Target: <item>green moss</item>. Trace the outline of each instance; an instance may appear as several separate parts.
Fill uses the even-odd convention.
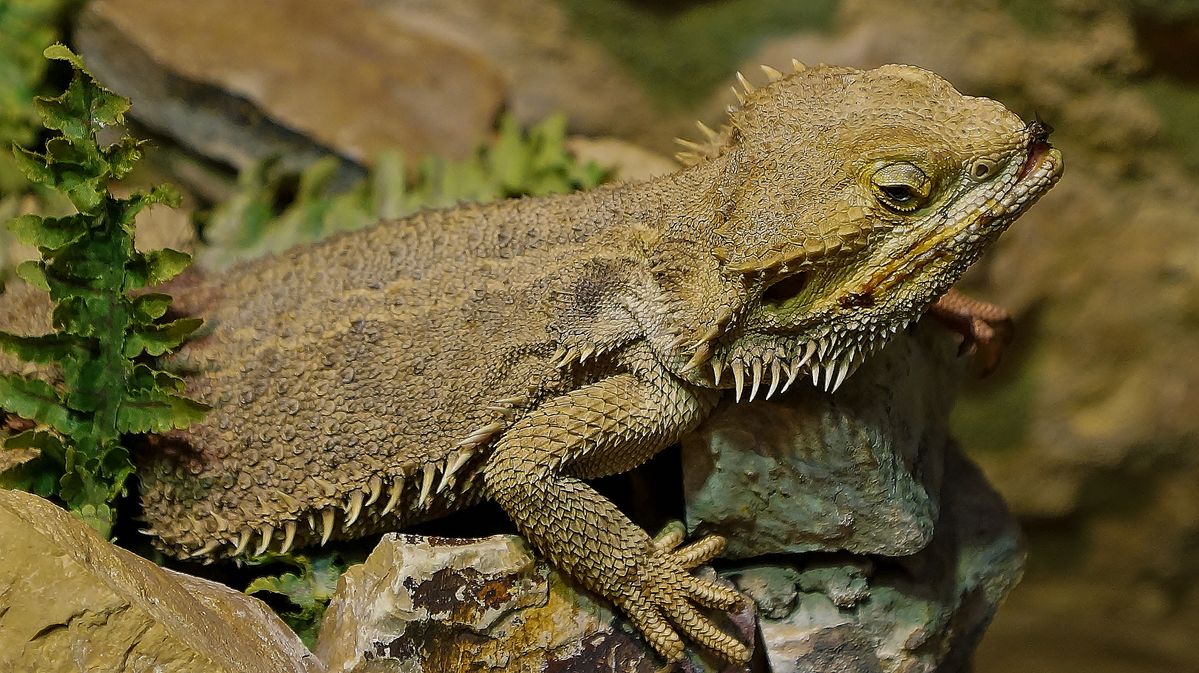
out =
[[[1145,83],[1141,86],[1142,91],[1157,110],[1163,122],[1162,142],[1176,152],[1188,168],[1199,171],[1199,88],[1164,78],[1158,78]]]
[[[1036,369],[1032,362],[1025,361],[1016,366],[1009,362],[999,373],[1010,372],[1006,377],[996,375],[995,379],[980,381],[969,386],[956,404],[951,417],[951,428],[963,445],[972,451],[987,452],[1013,452],[1025,446],[1030,423],[1035,414],[1035,406],[1037,402]]]
[[[1001,4],[1008,13],[1022,26],[1030,32],[1038,34],[1048,34],[1062,27],[1061,9],[1054,6],[1054,3],[1043,0],[1002,0]]]
[[[838,4],[836,0],[726,0],[721,2],[675,3],[681,7],[664,9],[662,4],[629,2],[625,0],[560,0],[574,22],[583,32],[603,45],[633,74],[644,81],[647,90],[662,103],[684,108],[704,98],[769,37],[789,34],[804,30],[824,30],[830,26]]]

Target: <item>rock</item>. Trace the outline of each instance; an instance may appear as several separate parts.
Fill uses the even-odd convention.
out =
[[[353,566],[342,576],[321,628],[315,652],[330,672],[379,673],[394,671],[433,673],[468,670],[557,671],[621,670],[650,673],[660,664],[642,640],[609,606],[577,588],[531,555],[521,538],[499,535],[474,541],[388,534],[363,564]],[[694,654],[687,671],[736,671]],[[753,640],[753,613],[748,609],[734,618],[744,641]]]
[[[209,157],[243,169],[266,156],[279,154],[292,166],[304,165],[324,152],[334,152],[349,162],[366,164],[379,150],[399,148],[411,156],[436,155],[459,158],[476,149],[490,130],[505,96],[499,74],[477,55],[384,19],[365,2],[322,3],[318,2],[265,3],[212,0],[200,3],[163,3],[156,0],[96,0],[83,8],[75,38],[91,70],[103,83],[133,100],[133,115],[148,126]]]
[[[53,672],[146,671],[213,673],[321,673],[325,669],[304,647],[299,638],[260,601],[216,583],[167,570],[103,540],[77,518],[41,498],[21,492],[0,489],[0,546],[4,557],[0,567],[0,670]]]
[[[629,142],[614,137],[592,138],[581,136],[573,136],[566,140],[566,148],[580,163],[593,162],[610,173],[613,181],[640,181],[668,174],[679,169],[679,164],[673,160],[664,156]]]
[[[937,516],[942,456],[948,440],[947,420],[959,369],[943,364],[953,358],[954,340],[938,324],[921,328],[917,338],[901,335],[851,377],[834,397],[804,385],[777,400],[725,406],[682,442],[684,481],[688,525],[695,534],[718,533],[730,538],[726,556],[745,557],[764,554],[839,550],[892,556],[912,554],[929,543]]]
[[[567,114],[573,132],[595,136],[618,136],[653,148],[670,149],[670,140],[690,119],[676,110],[664,110],[649,96],[643,83],[632,77],[613,54],[590,36],[561,3],[551,0],[394,0],[372,3],[380,19],[404,31],[416,32],[478,55],[503,75],[509,109],[526,127],[558,111]]]
[[[909,673],[965,670],[970,655],[1002,599],[1020,579],[1024,557],[1017,528],[1001,499],[972,465],[955,448],[948,453],[940,519],[931,544],[918,554],[903,559],[875,559],[865,567],[861,558],[843,554],[822,556],[816,561],[797,556],[788,565],[756,566],[728,572],[737,586],[756,600],[762,611],[760,626],[765,650],[773,673]]]

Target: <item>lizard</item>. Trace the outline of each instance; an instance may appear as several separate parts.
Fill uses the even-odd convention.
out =
[[[677,526],[652,537],[591,487],[587,480],[632,469],[700,424],[728,391],[737,403],[780,394],[802,378],[831,393],[870,355],[932,306],[983,332],[985,323],[949,292],[960,276],[1009,225],[1058,180],[1064,163],[1043,122],[1025,122],[994,100],[962,95],[940,76],[913,66],[891,65],[869,70],[795,64],[788,74],[764,66],[769,82],[756,88],[743,78],[725,124],[688,146],[678,172],[648,181],[607,185],[585,192],[428,211],[309,244],[173,290],[178,314],[205,317],[211,328],[173,358],[187,373],[189,395],[213,407],[202,423],[164,436],[138,458],[144,515],[160,549],[180,558],[240,557],[393,530],[489,499],[498,503],[532,545],[560,571],[619,608],[665,661],[679,661],[689,639],[733,662],[749,661],[749,647],[717,627],[704,610],[729,611],[742,603],[741,594],[691,572],[722,552],[724,539],[712,535],[687,544]]]

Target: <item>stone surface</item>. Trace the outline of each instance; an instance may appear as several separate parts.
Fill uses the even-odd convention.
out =
[[[75,36],[92,72],[112,89],[131,98],[136,119],[202,154],[241,169],[273,153],[298,166],[329,150],[350,162],[367,163],[379,150],[399,148],[412,156],[431,154],[458,158],[474,150],[489,131],[505,97],[500,74],[474,53],[385,20],[366,2],[240,2],[236,0],[208,0],[198,3],[151,0],[96,0],[83,10]]]
[[[762,611],[760,627],[772,673],[946,673],[966,670],[970,655],[1002,599],[1020,578],[1024,557],[1017,528],[1001,499],[973,466],[954,448],[947,455],[941,517],[930,545],[918,554],[900,559],[865,559],[842,554],[790,558],[786,565],[752,566],[728,573],[741,590],[753,597]]]
[[[671,120],[663,119],[669,114],[659,109],[639,81],[629,75],[612,54],[589,38],[556,0],[376,0],[369,4],[382,20],[407,31],[417,32],[478,55],[503,75],[509,109],[526,127],[555,112],[565,112],[574,132],[590,135],[615,135],[661,149],[670,149],[670,139],[680,126],[676,109]]]
[[[944,364],[952,361],[956,340],[936,325],[922,325],[916,336],[901,335],[851,377],[835,397],[804,386],[774,400],[725,406],[682,442],[688,526],[697,534],[717,532],[730,538],[726,556],[741,557],[776,553],[837,550],[893,556],[915,553],[929,543],[937,517],[942,458],[948,439],[948,416],[961,368]]]
[[[646,673],[656,670],[660,663],[633,629],[613,614],[612,608],[565,582],[542,562],[534,560],[521,538],[499,535],[474,541],[388,534],[363,564],[353,566],[343,575],[325,617],[315,651],[331,672],[378,673],[388,672],[455,673],[462,671],[586,671],[613,670]],[[684,671],[734,671],[739,669],[719,666],[716,662],[693,654]],[[745,641],[753,637],[753,613],[748,610],[733,618]]]
[[[616,181],[641,181],[678,171],[679,166],[674,160],[624,140],[612,137],[591,138],[584,136],[573,136],[566,139],[566,148],[580,163],[593,162],[610,173],[610,179]]]
[[[260,601],[216,583],[167,570],[103,540],[77,518],[41,498],[21,492],[0,490],[0,647],[0,671],[22,671],[87,673],[120,672],[173,673],[321,673],[324,669],[283,622]]]

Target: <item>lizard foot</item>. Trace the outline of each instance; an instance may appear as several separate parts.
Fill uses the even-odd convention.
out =
[[[1010,314],[1002,307],[970,297],[952,289],[930,306],[930,313],[948,327],[964,337],[958,353],[975,355],[982,367],[983,375],[989,374],[997,365],[1004,349],[1011,339],[1012,323]]]
[[[725,547],[725,539],[712,534],[680,549],[684,536],[681,524],[674,522],[666,527],[654,540],[651,552],[640,566],[640,580],[634,588],[614,600],[618,604],[655,650],[669,662],[681,661],[684,655],[684,644],[679,632],[731,662],[746,663],[751,653],[746,646],[720,629],[696,609],[693,604],[729,612],[746,600],[735,591],[712,581],[694,576],[690,571],[717,556]]]

